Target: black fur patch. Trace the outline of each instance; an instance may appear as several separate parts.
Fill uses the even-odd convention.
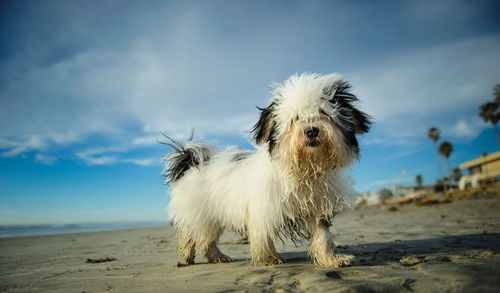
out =
[[[261,112],[259,120],[254,126],[252,130],[255,139],[258,144],[261,144],[268,141],[269,153],[271,153],[274,148],[276,143],[274,138],[275,128],[275,122],[273,121],[273,117],[272,112],[275,105],[273,101],[268,107],[264,108],[257,107]]]
[[[174,140],[163,133],[161,134],[170,141],[159,141],[159,143],[167,145],[175,149],[170,153],[163,158],[167,162],[164,170],[161,174],[166,177],[169,184],[181,179],[186,171],[193,167],[197,167],[201,162],[208,162],[210,158],[209,155],[209,149],[205,147],[201,146],[197,146],[196,148],[190,147],[187,148],[180,143]]]
[[[359,154],[359,147],[356,134],[366,133],[369,129],[371,124],[369,116],[355,108],[352,104],[358,101],[357,97],[350,92],[351,86],[347,81],[339,81],[323,89],[323,93],[330,102],[338,107],[339,113],[337,117],[341,122],[344,127],[340,127],[343,132],[346,144],[349,145],[354,153]]]
[[[275,124],[273,124],[273,125],[270,132],[268,139],[267,138],[268,144],[268,151],[271,155],[276,145],[276,142],[274,138],[274,135],[276,131],[275,128]]]
[[[330,97],[332,102],[336,102],[339,100],[341,100],[349,103],[354,102],[358,100],[355,95],[350,92],[351,86],[347,81],[340,80],[327,87],[324,88],[323,92],[326,97]],[[333,92],[334,96],[332,97]]]

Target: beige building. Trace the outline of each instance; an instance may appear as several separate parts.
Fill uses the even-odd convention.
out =
[[[459,184],[460,189],[465,189],[469,187],[475,187],[487,185],[495,183],[500,181],[500,151],[487,155],[483,155],[478,158],[461,164],[459,168],[463,170],[468,169],[470,174],[465,175],[460,179]]]

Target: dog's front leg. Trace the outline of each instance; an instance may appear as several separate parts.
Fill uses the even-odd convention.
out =
[[[271,236],[267,233],[258,229],[258,227],[249,224],[249,229],[248,233],[250,244],[250,250],[252,258],[252,263],[256,264],[259,261],[266,266],[270,265],[274,265],[283,263],[283,260],[276,250]]]
[[[347,255],[336,253],[332,235],[329,230],[329,223],[322,219],[316,219],[311,225],[311,237],[308,252],[316,265],[321,267],[336,268],[350,265],[354,262],[355,258],[353,255]]]

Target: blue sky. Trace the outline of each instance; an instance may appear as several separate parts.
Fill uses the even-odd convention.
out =
[[[430,126],[441,128],[443,138],[456,146],[450,160],[452,168],[481,154],[499,150],[492,129],[478,118],[479,105],[493,98],[492,87],[500,81],[500,23],[497,13],[500,7],[497,1],[3,1],[0,5],[0,196],[0,224],[153,221],[165,219],[168,191],[161,176],[161,155],[169,150],[156,142],[161,131],[184,140],[194,126],[197,139],[221,146],[237,145],[251,149],[249,130],[258,118],[255,106],[265,106],[270,96],[268,84],[285,79],[296,72],[340,73],[351,82],[364,110],[374,117],[375,124],[370,133],[361,138],[362,158],[351,170],[359,193],[400,184],[412,184],[416,174],[422,174],[426,185],[434,183],[438,176],[432,144],[426,135]]]

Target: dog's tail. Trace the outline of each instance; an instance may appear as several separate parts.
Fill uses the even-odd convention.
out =
[[[159,143],[167,145],[173,148],[173,151],[163,156],[164,167],[162,175],[166,177],[166,183],[170,184],[175,182],[181,178],[187,170],[193,167],[197,167],[209,161],[213,153],[213,149],[208,145],[201,143],[192,142],[194,131],[193,131],[190,138],[184,146],[179,142],[162,133],[161,134],[167,141],[158,141]]]

